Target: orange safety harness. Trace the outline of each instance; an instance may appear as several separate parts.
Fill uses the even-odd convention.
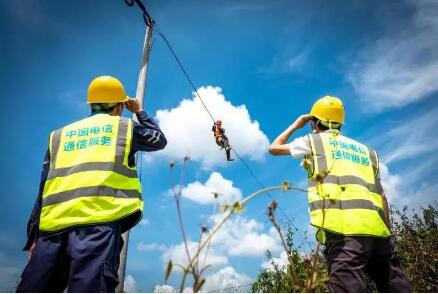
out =
[[[217,141],[220,141],[223,137],[223,133],[221,129],[221,128],[216,125],[214,127],[214,135]]]

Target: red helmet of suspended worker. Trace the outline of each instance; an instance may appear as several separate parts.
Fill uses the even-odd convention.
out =
[[[215,124],[220,126],[221,124],[222,126],[222,121],[221,120],[217,120]]]

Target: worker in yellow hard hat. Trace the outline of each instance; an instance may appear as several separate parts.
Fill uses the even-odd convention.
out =
[[[308,196],[311,224],[316,228],[316,238],[324,247],[330,275],[329,287],[332,292],[367,292],[366,274],[372,278],[380,292],[411,292],[410,285],[401,268],[398,259],[394,253],[394,247],[391,237],[388,204],[379,178],[379,159],[377,153],[367,146],[342,134],[340,130],[345,121],[344,105],[340,99],[332,96],[326,96],[316,101],[309,114],[302,115],[272,142],[268,151],[273,155],[291,155],[296,159],[301,159],[308,175]],[[295,131],[305,126],[310,120],[312,132],[306,136],[295,138],[290,144],[288,141]]]
[[[131,228],[141,220],[143,208],[142,191],[135,164],[135,154],[139,151],[155,151],[163,149],[167,143],[166,138],[153,118],[149,117],[138,100],[129,98],[121,82],[112,76],[100,76],[93,80],[88,87],[88,103],[91,109],[91,115],[79,121],[72,123],[52,132],[49,137],[49,145],[44,162],[39,193],[28,224],[28,240],[24,249],[29,251],[29,260],[16,292],[62,292],[67,288],[67,292],[114,292],[118,282],[119,255],[123,244],[121,234]],[[124,108],[135,114],[139,123],[121,116]]]

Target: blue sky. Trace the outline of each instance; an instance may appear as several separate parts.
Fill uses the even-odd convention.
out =
[[[305,185],[305,175],[298,162],[288,157],[275,158],[267,154],[267,145],[300,114],[307,113],[315,99],[327,94],[336,95],[343,99],[347,111],[344,132],[378,150],[382,161],[381,171],[385,189],[392,205],[417,207],[436,200],[437,179],[438,75],[438,4],[433,1],[348,1],[304,3],[300,1],[183,1],[150,1],[144,2],[174,47],[215,117],[222,119],[233,144],[265,185],[276,185],[286,179],[298,185]],[[129,95],[134,97],[145,28],[139,10],[125,6],[124,1],[7,1],[0,2],[0,85],[3,92],[1,132],[5,135],[2,141],[3,166],[1,173],[4,203],[0,208],[0,290],[7,291],[12,289],[26,263],[26,254],[20,251],[24,243],[26,223],[37,193],[41,166],[49,131],[89,115],[85,102],[88,83],[96,76],[104,74],[114,75],[123,82]],[[181,258],[181,241],[174,202],[169,192],[169,160],[181,161],[184,154],[189,153],[193,159],[186,169],[182,206],[189,239],[196,243],[200,224],[213,225],[218,215],[211,217],[214,205],[206,193],[214,189],[230,201],[249,194],[259,188],[240,162],[225,163],[224,154],[216,148],[212,139],[208,117],[161,39],[154,36],[145,104],[148,113],[157,117],[169,138],[169,149],[163,152],[144,155],[142,176],[145,204],[144,222],[131,232],[127,272],[131,289],[151,292],[156,284],[163,284],[163,266],[167,257]],[[205,290],[221,289],[241,283],[250,283],[265,260],[263,249],[271,249],[275,257],[280,257],[279,243],[266,217],[266,206],[272,201],[266,196],[261,196],[250,203],[244,212],[232,220],[214,245],[210,261],[214,266],[206,273],[209,282]],[[295,191],[286,194],[272,193],[300,231],[309,230],[305,195]],[[178,285],[176,272],[170,285]],[[296,135],[308,132],[308,126]]]

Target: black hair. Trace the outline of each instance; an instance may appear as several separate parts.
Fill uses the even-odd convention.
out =
[[[314,117],[311,119],[313,120],[317,128],[321,131],[326,131],[330,129],[334,129],[339,130],[341,129],[342,125],[338,123],[333,123],[332,127],[331,128],[328,126],[322,123],[322,121]]]
[[[93,114],[97,112],[107,113],[111,113],[116,107],[118,105],[123,103],[92,103],[94,104],[90,104],[91,109],[91,113]]]

